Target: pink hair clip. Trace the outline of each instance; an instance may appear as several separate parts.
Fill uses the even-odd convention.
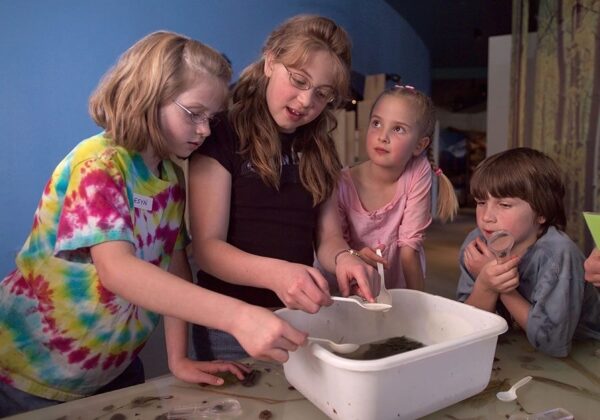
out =
[[[406,89],[415,90],[415,88],[413,86],[409,85],[395,85],[394,88],[397,89]]]
[[[443,173],[442,169],[439,167],[437,168],[436,168],[434,172],[436,176],[440,177]]]

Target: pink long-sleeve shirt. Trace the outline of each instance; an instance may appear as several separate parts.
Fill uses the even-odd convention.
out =
[[[425,274],[425,256],[423,248],[424,232],[431,222],[431,201],[432,171],[425,154],[410,160],[397,182],[395,195],[392,200],[381,208],[373,211],[367,211],[362,204],[348,168],[342,170],[338,191],[338,202],[345,239],[353,249],[360,249],[366,246],[374,249],[380,244],[386,245],[382,255],[388,260],[389,266],[385,273],[387,288],[406,288],[406,283],[400,261],[400,247],[408,246],[419,252],[422,267]]]

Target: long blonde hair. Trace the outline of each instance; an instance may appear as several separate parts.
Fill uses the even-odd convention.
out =
[[[230,64],[219,52],[197,41],[172,32],[159,31],[147,35],[132,46],[122,55],[114,67],[108,71],[89,100],[89,112],[94,120],[115,143],[133,151],[142,152],[150,145],[159,157],[168,159],[169,155],[159,124],[159,107],[185,90],[202,75],[214,77],[222,82],[222,87],[225,92],[232,73]]]
[[[333,57],[337,97],[336,101],[326,107],[315,120],[297,129],[294,145],[294,151],[300,153],[300,176],[302,184],[311,194],[315,205],[324,201],[331,195],[336,186],[341,166],[331,134],[336,126],[336,120],[332,110],[348,96],[349,88],[351,58],[350,53],[351,47],[350,40],[345,30],[328,18],[310,15],[300,15],[286,21],[272,32],[264,45],[261,59],[251,65],[244,70],[233,92],[233,103],[230,113],[231,122],[241,142],[240,153],[248,155],[250,161],[265,183],[275,188],[279,187],[281,168],[281,148],[277,126],[269,112],[266,100],[266,89],[268,80],[264,73],[264,63],[268,54],[275,60],[294,67],[300,67],[307,62],[311,54],[317,51],[326,51]]]
[[[435,128],[436,118],[435,107],[431,98],[422,92],[410,86],[404,86],[396,85],[393,88],[386,90],[379,95],[372,106],[371,113],[381,98],[389,96],[409,99],[419,112],[419,119],[420,137],[429,137],[430,141],[426,149],[427,157],[433,172],[437,177],[439,181],[437,203],[437,214],[441,221],[445,222],[454,218],[457,213],[459,207],[454,188],[451,182],[438,166],[435,163],[431,146]]]

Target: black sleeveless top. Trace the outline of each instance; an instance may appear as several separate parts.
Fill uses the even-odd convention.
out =
[[[298,157],[293,150],[294,134],[281,134],[282,164],[282,171],[279,191],[265,184],[254,170],[248,159],[239,153],[239,139],[226,117],[221,113],[218,124],[211,128],[211,134],[197,152],[215,159],[230,173],[232,178],[231,201],[227,242],[248,253],[313,266],[313,247],[319,207],[313,207],[311,193],[301,185],[299,174]],[[197,283],[204,288],[234,297],[249,303],[265,307],[280,307],[284,305],[272,290],[231,284],[200,270],[197,276]]]

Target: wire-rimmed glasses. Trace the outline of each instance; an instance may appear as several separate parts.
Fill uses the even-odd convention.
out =
[[[186,107],[180,103],[176,100],[173,100],[174,103],[187,114],[191,122],[196,125],[209,124],[213,121],[213,118],[208,116],[205,112],[196,113],[192,112]]]
[[[287,66],[282,63],[283,66],[286,70],[288,72],[290,84],[296,88],[300,90],[309,90],[314,87],[311,82],[307,77],[300,73],[289,70]],[[317,100],[323,103],[331,103],[335,100],[337,95],[335,89],[331,87],[327,86],[319,86],[314,88],[315,92],[315,96]]]

